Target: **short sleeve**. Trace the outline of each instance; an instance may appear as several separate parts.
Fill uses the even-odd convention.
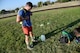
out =
[[[23,10],[19,10],[18,13],[18,15],[24,17],[24,11]]]

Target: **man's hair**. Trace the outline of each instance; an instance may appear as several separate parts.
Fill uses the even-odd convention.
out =
[[[27,2],[26,5],[30,6],[32,9],[33,5],[31,2],[30,2]]]

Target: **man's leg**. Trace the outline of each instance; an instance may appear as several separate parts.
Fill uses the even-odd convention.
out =
[[[29,32],[29,35],[31,39],[32,43],[34,40],[32,31],[32,27],[30,27],[28,28]]]
[[[31,40],[32,41],[34,41],[33,34],[31,30],[29,33]]]
[[[27,46],[27,47],[30,51],[32,49],[29,44],[29,32],[28,27],[22,27],[23,31],[25,35],[25,42]]]
[[[31,39],[30,46],[32,49],[34,46],[33,42],[35,42],[35,40],[34,40],[32,32],[30,30],[29,34]]]
[[[32,49],[29,44],[29,36],[27,35],[25,35],[25,41],[28,49],[31,50],[32,50]]]
[[[29,36],[27,35],[25,35],[25,41],[27,46],[29,46]]]

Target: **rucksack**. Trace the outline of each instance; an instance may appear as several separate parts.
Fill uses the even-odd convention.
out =
[[[59,43],[68,43],[68,38],[64,36],[62,37],[61,37],[59,41],[61,42]]]
[[[66,31],[62,31],[62,34],[59,40],[61,44],[62,43],[68,43],[68,40],[69,42],[72,38],[72,36]]]

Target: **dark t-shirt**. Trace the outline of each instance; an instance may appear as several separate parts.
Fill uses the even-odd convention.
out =
[[[26,18],[27,16],[28,20],[23,20],[22,22],[22,26],[28,26],[28,27],[32,26],[32,24],[30,18],[31,12],[29,11],[24,10],[26,9],[20,9],[18,13],[18,15],[22,17],[22,18]]]

